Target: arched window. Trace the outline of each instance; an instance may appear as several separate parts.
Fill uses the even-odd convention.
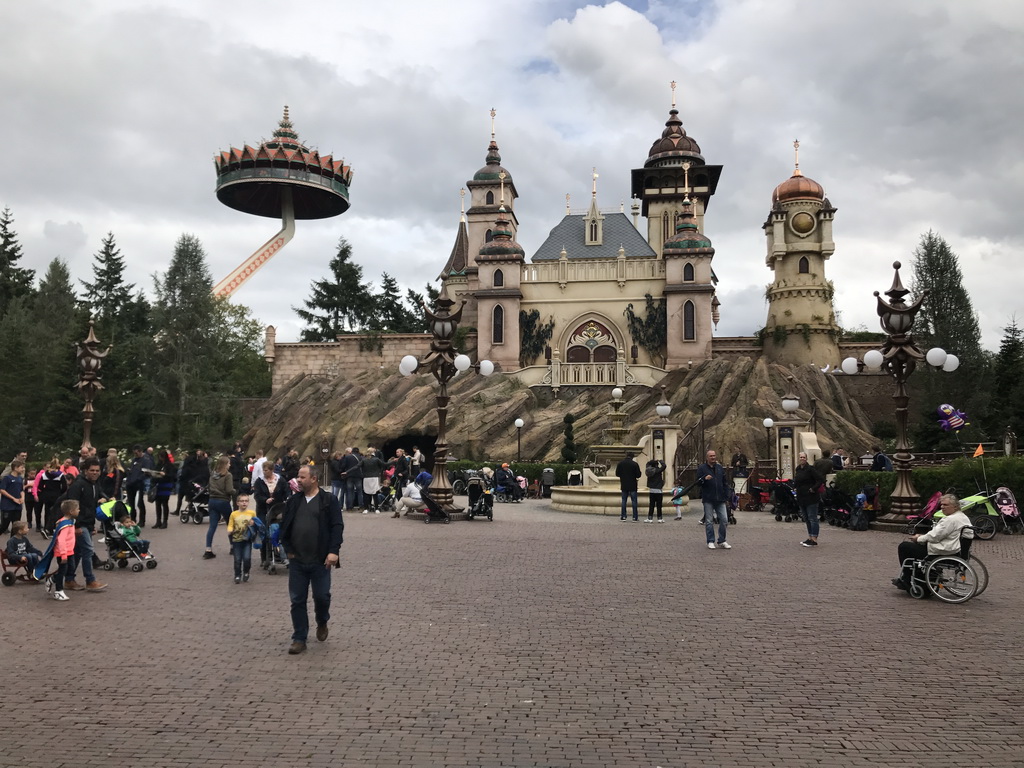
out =
[[[799,273],[804,274],[809,273],[809,260],[805,257],[801,257],[799,264]]]
[[[492,242],[493,240],[493,234],[492,230],[488,229],[485,234],[485,242]]]
[[[670,221],[668,212],[667,211],[663,213],[663,242],[669,238],[673,234],[670,230]]]
[[[492,344],[502,344],[504,333],[504,311],[502,305],[497,305],[493,308],[492,315]]]
[[[694,316],[695,314],[694,305],[691,301],[687,301],[684,305],[683,310],[684,340],[690,341],[695,340],[696,336],[695,331],[695,321]]]
[[[598,223],[596,220],[592,220],[589,225],[589,231],[590,233],[589,238],[590,242],[597,242],[598,238]]]
[[[494,195],[492,191],[488,191],[486,194],[486,205],[494,205]]]
[[[690,262],[684,265],[683,279],[687,282],[691,282],[695,280],[694,271],[694,267]]]
[[[502,287],[504,284],[503,271],[500,269],[496,269],[493,274],[493,287]]]

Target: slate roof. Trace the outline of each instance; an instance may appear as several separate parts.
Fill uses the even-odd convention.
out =
[[[438,278],[442,280],[451,275],[464,274],[469,262],[468,253],[468,235],[466,222],[463,219],[460,223],[455,243],[448,261]]]
[[[530,259],[534,262],[559,259],[564,246],[568,259],[609,258],[616,258],[620,247],[624,247],[626,258],[656,257],[657,255],[624,212],[604,213],[602,245],[585,245],[586,227],[583,214],[567,215],[553,228],[544,242]]]

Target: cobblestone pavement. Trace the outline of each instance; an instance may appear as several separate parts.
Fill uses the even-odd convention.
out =
[[[156,571],[99,573],[111,585],[105,594],[72,593],[67,604],[45,599],[42,586],[0,588],[5,706],[1,764],[15,766],[556,766],[1024,766],[1024,717],[1022,631],[1024,537],[1001,537],[976,545],[992,576],[986,594],[962,606],[913,600],[890,586],[899,535],[824,529],[818,549],[802,548],[803,526],[748,512],[730,532],[731,551],[706,549],[696,510],[660,525],[554,512],[543,502],[497,506],[495,520],[433,525],[385,516],[347,514],[341,571],[335,572],[330,638],[297,657],[286,655],[290,632],[285,575],[255,572],[252,583],[234,586],[223,532],[213,561],[200,560],[205,528],[173,521],[168,531],[146,529],[160,562]]]

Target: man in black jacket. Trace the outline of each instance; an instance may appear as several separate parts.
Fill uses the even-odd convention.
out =
[[[344,508],[349,511],[365,507],[362,490],[363,474],[361,465],[362,459],[358,449],[354,447],[346,450],[339,463],[340,474],[343,484],[343,490],[341,496]]]
[[[74,555],[69,561],[65,583],[65,590],[86,590],[94,592],[104,591],[108,585],[97,582],[93,570],[93,561],[94,549],[91,532],[96,523],[96,508],[109,500],[101,496],[98,484],[101,471],[99,460],[95,457],[84,460],[79,476],[67,491],[67,499],[78,501],[80,511],[75,523],[75,531],[76,537]],[[80,563],[85,581],[84,586],[75,581],[75,574]]]
[[[144,528],[146,523],[146,482],[149,472],[154,471],[154,464],[148,453],[143,450],[143,446],[137,444],[133,448],[134,457],[126,473],[125,484],[127,495],[127,504],[135,513],[138,525]],[[82,509],[80,519],[86,511]]]
[[[337,497],[319,487],[318,475],[313,467],[304,465],[299,468],[297,480],[301,491],[292,495],[287,502],[280,529],[280,540],[289,561],[289,590],[293,628],[292,643],[287,653],[294,655],[305,651],[309,627],[307,599],[312,586],[317,641],[327,640],[330,602],[331,569],[339,566],[339,552],[343,539],[343,523],[341,505]]]
[[[616,468],[616,476],[620,479],[621,501],[621,521],[627,521],[627,498],[632,501],[633,522],[639,522],[638,509],[638,481],[642,474],[639,465],[633,458],[634,453],[628,452],[623,460],[619,462]]]
[[[726,506],[730,491],[727,485],[727,477],[724,469],[717,459],[717,451],[711,450],[706,453],[706,462],[698,467],[696,471],[697,482],[701,489],[707,545],[708,549],[732,549],[727,540],[728,516]],[[718,521],[718,537],[716,546],[715,531],[715,521],[716,517]]]

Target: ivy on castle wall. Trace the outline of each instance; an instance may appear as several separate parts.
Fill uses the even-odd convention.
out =
[[[649,292],[645,297],[645,313],[642,317],[636,314],[632,303],[628,304],[624,314],[627,320],[628,327],[633,343],[645,350],[659,367],[663,367],[665,363],[667,340],[667,318],[666,303],[662,300],[655,300]]]
[[[519,314],[520,330],[520,366],[525,367],[533,364],[544,351],[553,334],[555,323],[552,318],[546,323],[541,323],[539,311],[535,309],[528,311],[520,310]]]

